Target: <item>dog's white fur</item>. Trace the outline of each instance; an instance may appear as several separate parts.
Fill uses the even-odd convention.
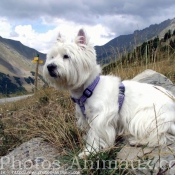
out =
[[[91,97],[86,100],[85,107],[86,119],[83,115],[78,105],[76,105],[76,116],[78,120],[77,123],[80,128],[89,128],[86,139],[87,144],[85,150],[78,156],[83,157],[84,154],[88,155],[91,151],[97,151],[114,145],[116,136],[123,134],[129,141],[131,145],[140,144],[147,144],[151,147],[168,143],[175,140],[175,104],[171,98],[167,95],[167,91],[163,88],[143,83],[134,82],[129,80],[123,81],[125,88],[125,97],[123,105],[120,112],[119,111],[118,101],[120,78],[113,76],[100,76],[100,80]],[[93,82],[96,77],[100,74],[101,70],[99,66],[96,62],[96,54],[94,48],[89,42],[87,37],[83,29],[81,29],[76,37],[75,42],[69,43],[63,40],[59,34],[57,41],[48,53],[43,73],[46,80],[53,86],[58,89],[68,89],[74,98],[80,98],[84,90]],[[50,74],[47,67],[52,64],[56,65],[56,67],[53,71],[54,76]],[[68,57],[64,58],[66,54]]]

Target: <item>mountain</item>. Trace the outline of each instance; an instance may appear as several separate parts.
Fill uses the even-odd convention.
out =
[[[7,39],[0,37],[0,61],[1,65],[0,70],[5,70],[5,73],[13,74],[18,75],[27,75],[32,69],[33,71],[33,63],[30,61],[37,55],[35,54],[39,54],[40,58],[41,59],[45,61],[46,57],[46,55],[37,51],[37,50],[30,48],[22,44],[21,42],[9,39]]]
[[[38,54],[40,55],[40,59],[45,62],[46,58],[45,54],[41,53],[36,50],[23,45],[21,42],[12,40],[11,39],[7,39],[0,37],[0,96],[4,94],[8,95],[12,93],[24,92],[28,91],[30,92],[34,89],[34,84],[35,68],[37,66],[30,61]],[[144,42],[154,38],[158,36],[160,39],[164,37],[165,33],[169,30],[175,30],[175,18],[173,19],[169,19],[159,24],[154,24],[144,29],[135,31],[131,34],[126,35],[122,35],[113,39],[104,45],[102,46],[95,46],[96,51],[97,55],[97,61],[103,65],[112,62],[120,57],[119,55],[123,55],[123,54],[133,50],[136,46],[140,45]],[[39,82],[43,85],[43,80],[40,74]]]
[[[113,39],[104,45],[102,46],[95,46],[96,51],[97,55],[97,61],[102,64],[109,63],[110,61],[114,61],[115,57],[114,55],[117,55],[127,53],[127,52],[132,50],[137,46],[146,41],[158,36],[161,38],[163,37],[166,32],[170,29],[171,30],[175,29],[175,18],[171,20],[169,19],[158,24],[151,25],[148,27],[142,30],[137,30],[132,33],[134,34],[122,35]]]
[[[31,92],[33,90],[34,86],[34,75],[36,65],[30,61],[37,55],[35,54],[39,54],[40,59],[44,61],[44,63],[46,59],[46,55],[37,51],[37,50],[30,48],[22,44],[21,42],[12,40],[11,39],[7,39],[0,37],[0,96],[3,94],[9,95],[10,94],[17,93],[23,91],[23,92],[27,91]]]
[[[14,49],[15,50],[23,56],[30,60],[32,60],[35,55],[36,57],[36,53],[38,53],[40,57],[40,59],[44,60],[46,59],[46,55],[32,48],[28,47],[24,45],[19,41],[11,40],[12,39],[8,39],[2,38],[0,35],[0,42]]]

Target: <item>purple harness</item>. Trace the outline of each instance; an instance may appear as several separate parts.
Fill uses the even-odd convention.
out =
[[[86,117],[85,110],[85,105],[84,105],[87,99],[91,97],[93,93],[93,91],[97,85],[100,79],[100,75],[99,77],[98,75],[91,85],[86,88],[83,92],[83,95],[78,99],[71,97],[72,101],[77,104],[78,104],[81,110],[82,114]],[[124,100],[125,94],[124,94],[125,92],[125,87],[123,83],[121,82],[119,86],[119,96],[118,100],[119,106],[119,113],[120,111]]]

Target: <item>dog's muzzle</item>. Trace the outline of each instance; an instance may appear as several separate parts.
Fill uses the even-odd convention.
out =
[[[56,78],[57,76],[57,72],[56,74],[57,70],[57,65],[56,65],[52,63],[50,64],[48,64],[47,67],[49,73],[51,77],[52,77]]]

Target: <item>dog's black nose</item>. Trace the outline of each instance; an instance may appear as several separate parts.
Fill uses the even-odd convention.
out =
[[[48,64],[47,67],[49,73],[51,77],[57,77],[56,71],[57,65],[56,65],[52,63],[50,64]]]
[[[55,64],[48,64],[47,67],[48,71],[50,72],[54,71],[57,67]]]

